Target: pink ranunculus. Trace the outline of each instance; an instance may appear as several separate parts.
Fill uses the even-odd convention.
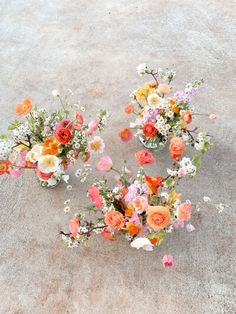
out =
[[[215,120],[217,118],[216,114],[210,114],[209,117],[210,120]]]
[[[190,201],[186,201],[185,203],[180,204],[180,205],[177,212],[178,219],[184,221],[189,221],[191,218],[192,205]]]
[[[103,204],[103,200],[101,195],[100,194],[99,189],[95,186],[90,186],[88,189],[88,195],[91,199],[93,203],[96,208],[101,208],[102,204]]]
[[[97,131],[99,124],[99,123],[98,119],[95,119],[91,121],[88,125],[88,135],[90,136],[96,131]]]
[[[73,238],[77,238],[76,237],[78,233],[79,223],[79,219],[75,217],[74,217],[70,220],[69,224],[69,228],[71,235],[72,233]]]
[[[62,119],[62,120],[58,122],[57,127],[57,129],[65,128],[71,131],[72,133],[74,129],[74,127],[73,122],[69,119],[66,118]]]
[[[113,163],[111,158],[107,155],[106,155],[102,157],[101,158],[97,164],[97,170],[99,170],[101,172],[108,172],[112,169]]]
[[[185,168],[180,168],[178,171],[178,176],[180,177],[184,177],[187,173]]]
[[[174,266],[174,262],[173,257],[172,255],[164,255],[162,259],[163,268],[164,267],[170,267]]]

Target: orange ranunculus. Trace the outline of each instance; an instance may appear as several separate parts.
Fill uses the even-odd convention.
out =
[[[55,134],[56,137],[59,142],[63,144],[67,144],[71,139],[72,138],[72,134],[70,130],[67,128],[58,128]]]
[[[186,111],[181,115],[181,119],[188,124],[192,122],[192,115],[188,109],[187,111]]]
[[[126,106],[124,110],[126,114],[130,114],[134,112],[134,104],[130,103],[127,105]]]
[[[53,155],[57,155],[60,151],[60,144],[55,137],[50,137],[52,138],[47,138],[44,142],[43,147],[44,145],[43,154],[43,155],[47,155],[48,154]]]
[[[104,220],[106,225],[113,228],[119,228],[123,226],[124,224],[124,217],[121,212],[114,210],[110,210],[112,211],[107,212],[105,216],[105,220]]]
[[[178,108],[176,102],[176,101],[172,99],[171,100],[170,98],[169,103],[171,107],[171,109],[174,113],[178,114],[180,110],[179,106]]]
[[[128,233],[132,236],[136,235],[141,231],[142,227],[133,222],[128,222],[126,225],[126,229]]]
[[[125,216],[128,217],[132,217],[134,210],[133,206],[130,204],[128,204],[127,208],[125,210]]]
[[[19,115],[25,115],[29,113],[30,111],[31,113],[32,107],[32,102],[30,98],[25,98],[27,99],[24,99],[22,103],[21,103],[16,106],[16,114]]]
[[[146,122],[143,126],[143,134],[148,138],[155,136],[157,132],[157,130],[154,125],[154,124],[150,122]]]
[[[182,138],[177,137],[173,137],[171,141],[169,146],[170,154],[172,158],[179,159],[184,152],[185,150],[185,146],[181,139]]]
[[[148,186],[152,194],[157,194],[158,192],[158,187],[162,187],[164,186],[162,182],[163,178],[162,176],[152,177],[145,175],[145,179]]]
[[[149,206],[147,213],[147,222],[149,226],[155,230],[159,230],[164,228],[170,224],[171,217],[170,213],[169,208],[161,206]]]

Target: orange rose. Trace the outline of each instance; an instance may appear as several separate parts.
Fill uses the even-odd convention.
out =
[[[192,122],[192,113],[191,115],[190,111],[186,110],[188,111],[186,111],[181,115],[181,119],[188,124]]]
[[[105,216],[105,224],[109,226],[110,227],[115,228],[119,228],[123,226],[124,224],[124,216],[119,211],[114,210],[107,212],[107,214]]]
[[[30,111],[31,113],[32,107],[32,102],[30,98],[25,98],[27,99],[24,99],[22,103],[21,103],[16,106],[16,114],[19,115],[25,115],[29,113]]]
[[[147,222],[149,226],[155,230],[163,229],[164,228],[168,225],[170,224],[171,217],[169,209],[167,207],[159,206],[149,206],[147,213]]]
[[[154,125],[154,124],[150,122],[146,122],[143,127],[143,133],[145,136],[149,138],[155,136],[157,132],[157,130]]]
[[[130,114],[134,112],[134,104],[131,103],[127,105],[124,110],[126,112],[124,113]]]
[[[126,229],[128,233],[132,236],[137,235],[141,230],[142,229],[140,225],[138,225],[133,222],[130,222],[126,224]]]
[[[182,141],[181,138],[177,137],[173,137],[170,143],[169,148],[171,157],[177,159],[183,154],[185,150],[185,146]]]

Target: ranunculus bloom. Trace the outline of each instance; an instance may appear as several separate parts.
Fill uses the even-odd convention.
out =
[[[104,220],[106,225],[113,228],[122,228],[120,227],[124,226],[124,217],[121,212],[114,210],[110,210],[112,211],[107,212]]]
[[[38,161],[38,167],[39,171],[43,172],[44,173],[49,174],[50,172],[54,172],[59,169],[60,161],[56,156],[52,155],[41,155],[43,156],[39,156]]]
[[[165,84],[159,84],[158,87],[158,92],[162,95],[167,95],[169,94],[171,89],[169,85]]]
[[[174,266],[173,256],[171,255],[164,255],[162,259],[163,268],[164,267],[170,267]]]
[[[140,237],[138,238],[137,238],[133,241],[131,243],[131,247],[138,249],[142,248],[143,249],[147,251],[153,251],[153,245],[148,238]]]
[[[192,115],[188,109],[187,111],[186,111],[181,115],[181,119],[188,124],[192,122]]]
[[[171,157],[177,159],[183,154],[185,150],[185,146],[181,139],[182,138],[177,137],[173,137],[170,143],[169,148]]]
[[[69,119],[66,118],[62,119],[59,123],[58,121],[57,128],[57,129],[64,128],[65,128],[71,131],[72,133],[74,129],[74,127],[73,122]]]
[[[126,225],[126,229],[128,233],[132,236],[136,235],[140,232],[142,228],[141,225],[138,225],[134,222],[128,222]]]
[[[5,173],[9,173],[9,168],[11,164],[9,160],[5,161],[0,161],[0,175],[3,175]]]
[[[192,206],[190,201],[186,201],[186,202],[181,204],[178,208],[177,215],[179,220],[185,221],[189,221],[191,218],[191,216]]]
[[[155,136],[157,132],[157,130],[154,125],[154,124],[150,122],[146,122],[143,127],[143,134],[148,138]]]
[[[36,145],[35,144],[31,150],[27,152],[26,156],[26,160],[30,161],[30,162],[34,163],[38,161],[39,156],[41,156],[43,151],[43,147],[41,145],[37,144]]]
[[[103,153],[105,146],[105,144],[103,140],[100,136],[95,136],[88,144],[89,149],[95,153]]]
[[[98,119],[95,119],[91,121],[88,125],[88,135],[90,136],[98,129],[99,123]]]
[[[56,138],[55,137],[51,137],[49,138],[48,138],[44,141],[43,146],[44,146],[43,150],[43,154],[45,155],[49,154],[50,155],[56,155],[60,153],[60,144]]]
[[[152,177],[145,175],[145,179],[147,184],[149,188],[152,193],[153,194],[157,194],[158,192],[158,187],[162,187],[165,185],[162,182],[163,178],[162,176]]]
[[[135,153],[135,156],[138,164],[141,165],[149,164],[153,164],[155,160],[154,156],[148,151],[144,149],[142,150],[141,150]]]
[[[70,220],[69,224],[69,228],[71,235],[72,233],[73,238],[77,238],[76,237],[78,233],[79,223],[80,225],[79,220],[79,219],[75,217],[74,217]]]
[[[159,230],[164,228],[170,224],[171,217],[170,213],[169,208],[161,206],[149,206],[147,212],[147,222],[149,226],[155,230]]]
[[[41,172],[37,167],[35,170],[37,174],[40,179],[48,181],[46,180],[48,180],[52,177],[53,173],[54,172],[45,173]]]
[[[134,112],[134,104],[130,103],[131,104],[126,105],[125,110],[124,108],[125,113],[130,114]]]
[[[135,209],[137,213],[141,214],[143,212],[147,210],[148,206],[148,202],[147,198],[146,198],[142,196],[138,196],[131,202],[133,203],[131,203],[134,208]]]
[[[27,99],[24,99],[22,103],[21,103],[16,106],[16,114],[19,115],[25,115],[29,113],[30,111],[31,113],[32,107],[32,102],[30,98],[25,98]]]
[[[122,141],[127,142],[132,139],[133,133],[132,135],[132,131],[128,128],[124,128],[120,131],[118,132],[120,133],[118,133]]]
[[[117,238],[113,236],[112,237],[112,233],[106,230],[104,230],[100,233],[101,235],[101,236],[107,240],[113,241],[117,241]]]
[[[103,199],[101,195],[100,194],[99,189],[95,186],[90,186],[88,189],[88,194],[91,199],[93,203],[96,208],[101,208],[103,203]]]
[[[84,123],[84,119],[82,115],[78,112],[75,112],[75,118],[78,123],[82,125]]]
[[[55,136],[60,143],[62,144],[66,144],[71,140],[72,136],[71,131],[67,128],[58,128],[56,131]]]
[[[101,158],[97,164],[97,170],[101,172],[109,172],[112,168],[113,164],[112,159],[108,156],[106,155],[102,157]]]

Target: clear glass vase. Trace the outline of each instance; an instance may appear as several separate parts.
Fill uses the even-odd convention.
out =
[[[148,138],[141,134],[140,136],[139,134],[139,140],[142,145],[146,148],[150,150],[162,150],[165,146],[166,142],[161,142],[160,139],[159,139],[155,137],[154,139]]]

